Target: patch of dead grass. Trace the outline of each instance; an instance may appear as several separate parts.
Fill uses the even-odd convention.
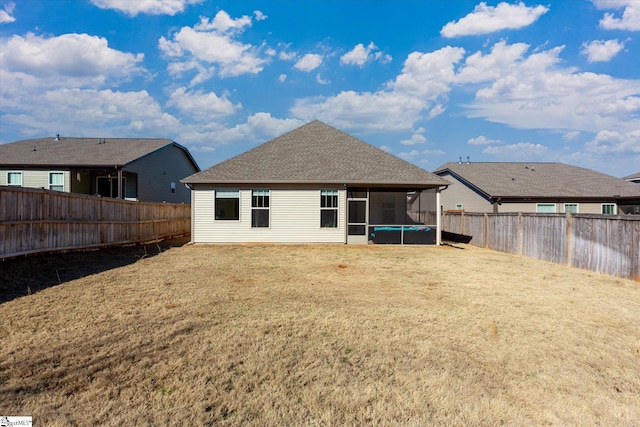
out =
[[[434,247],[226,245],[222,246],[185,246],[106,272],[85,277],[1,304],[0,413],[31,415],[41,425],[187,424],[213,425],[632,425],[640,419],[640,287],[634,282],[468,246],[465,251]]]

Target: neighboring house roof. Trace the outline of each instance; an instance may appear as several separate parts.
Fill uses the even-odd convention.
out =
[[[364,185],[377,185],[438,186],[447,186],[449,182],[429,172],[347,134],[326,124],[316,120],[203,171],[186,178],[182,182],[189,184],[208,183],[228,184],[257,183],[310,183]]]
[[[436,169],[435,174],[442,175],[448,172],[461,181],[490,198],[633,198],[640,197],[640,190],[639,186],[611,176],[588,169],[559,163],[515,162],[460,163],[449,162]]]
[[[623,177],[624,180],[627,181],[633,182],[640,183],[640,172],[636,173]]]
[[[171,140],[167,139],[133,138],[99,138],[49,137],[43,138],[26,140],[0,145],[0,165],[18,167],[22,166],[29,167],[68,167],[72,166],[97,167],[121,167],[161,149],[173,145],[183,150],[199,171],[197,164],[187,149]]]

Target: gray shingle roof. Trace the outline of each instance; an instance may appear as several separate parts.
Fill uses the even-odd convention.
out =
[[[629,181],[636,182],[640,182],[640,172],[639,172],[623,177],[624,180]]]
[[[566,198],[570,197],[581,198],[587,198],[640,197],[640,186],[593,170],[559,163],[551,163],[495,162],[462,164],[449,162],[436,169],[435,173],[440,175],[448,171],[470,184],[490,197],[519,198],[527,197],[532,198],[542,198],[553,197]]]
[[[200,183],[219,183],[238,184],[247,183],[310,183],[368,185],[442,186],[449,185],[447,181],[429,172],[379,149],[328,125],[316,120],[278,137],[210,168],[186,178],[182,182],[193,184]]]
[[[122,166],[167,146],[173,144],[186,151],[190,155],[185,148],[168,139],[118,138],[82,138],[62,137],[57,141],[52,137],[38,139],[24,140],[12,143],[0,145],[0,165],[9,166],[61,166],[65,167],[74,166]]]

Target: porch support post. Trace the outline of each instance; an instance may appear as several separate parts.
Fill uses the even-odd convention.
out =
[[[123,176],[121,167],[117,169],[118,175],[117,173],[118,189],[118,199],[124,199],[123,195],[122,182]]]
[[[437,227],[436,234],[436,245],[439,246],[441,245],[441,228],[442,224],[441,211],[440,204],[441,206],[440,195],[441,191],[439,187],[436,191],[436,229]]]

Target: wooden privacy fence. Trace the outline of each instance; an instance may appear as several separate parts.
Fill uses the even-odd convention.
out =
[[[625,216],[609,215],[517,213],[484,213],[444,212],[442,226],[445,231],[473,236],[471,244],[478,246],[562,264],[615,276],[636,279],[640,277],[640,217],[632,215]]]
[[[0,191],[0,259],[42,252],[59,251],[146,242],[190,233],[190,205],[181,204],[147,203],[127,201],[100,197],[27,188],[1,186]]]

